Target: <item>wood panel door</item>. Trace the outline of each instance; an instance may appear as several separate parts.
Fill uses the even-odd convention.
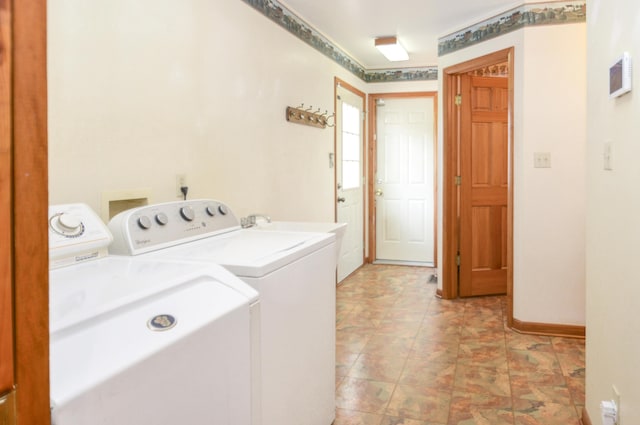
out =
[[[507,78],[461,75],[462,119],[460,145],[460,174],[461,178],[460,201],[460,296],[471,296],[495,294],[503,294],[507,292],[507,215],[508,193],[508,148],[509,144],[508,123],[509,94]]]

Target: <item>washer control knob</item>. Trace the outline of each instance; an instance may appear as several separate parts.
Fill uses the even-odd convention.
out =
[[[192,222],[195,217],[195,216],[193,208],[189,206],[185,206],[180,208],[180,214],[183,219],[190,222],[191,220]]]
[[[214,204],[208,204],[205,209],[206,213],[210,216],[212,217],[215,216],[216,212],[216,209]]]
[[[164,213],[157,213],[155,217],[156,222],[161,225],[166,225],[168,222],[168,218],[166,214]]]
[[[228,213],[227,207],[223,205],[219,205],[218,208],[218,212],[219,210],[220,214],[225,215]]]
[[[139,226],[139,227],[145,230],[149,229],[151,226],[151,220],[146,216],[142,216],[138,218],[137,222]]]

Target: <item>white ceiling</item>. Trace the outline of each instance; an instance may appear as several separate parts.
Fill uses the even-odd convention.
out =
[[[437,44],[438,38],[523,4],[525,0],[360,0],[280,0],[281,3],[359,62],[366,69],[378,69],[437,66]],[[401,62],[389,62],[374,47],[375,37],[396,35],[409,53],[410,60]]]

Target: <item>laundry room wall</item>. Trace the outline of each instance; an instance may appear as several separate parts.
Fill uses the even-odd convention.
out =
[[[322,129],[285,122],[285,107],[301,105],[333,111],[334,75],[365,91],[363,82],[240,0],[217,2],[205,0],[170,1],[166,0],[119,0],[80,2],[69,0],[49,0],[48,7],[49,137],[50,203],[85,202],[101,213],[103,194],[115,192],[148,192],[152,203],[176,200],[176,175],[185,173],[190,198],[209,197],[228,202],[240,216],[259,211],[277,219],[334,220],[334,171],[329,165],[329,154],[335,149],[333,128]]]
[[[549,26],[527,27],[440,57],[439,72],[446,67],[510,47],[515,47],[514,117],[514,318],[524,322],[575,325],[585,325],[585,215],[586,83],[586,23]],[[534,168],[533,152],[549,152],[551,156],[551,168]],[[438,264],[442,264],[442,239],[440,230],[438,253]],[[440,123],[442,123],[442,99],[440,99]],[[442,175],[440,170],[439,188],[442,189]],[[438,131],[442,141],[442,124]]]
[[[600,401],[614,399],[614,386],[619,394],[619,424],[627,425],[640,424],[640,369],[637,362],[640,357],[640,321],[638,313],[640,302],[640,286],[638,282],[638,248],[640,241],[640,228],[637,221],[640,216],[640,195],[638,191],[640,146],[640,73],[637,68],[640,61],[640,2],[635,0],[590,1],[587,13],[589,48],[588,62],[587,185],[588,190],[587,219],[587,308],[586,407],[592,424],[600,424]],[[628,52],[632,61],[632,91],[618,98],[609,99],[609,68],[623,52]],[[604,168],[605,143],[611,145],[612,159],[610,170]]]

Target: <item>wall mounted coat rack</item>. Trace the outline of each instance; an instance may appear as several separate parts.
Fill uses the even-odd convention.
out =
[[[320,113],[320,108],[313,112],[312,113],[313,107],[305,108],[303,103],[298,107],[286,107],[286,117],[287,121],[311,126],[320,128],[331,127],[335,127],[335,114],[328,115],[327,109],[324,113]],[[328,123],[330,119],[333,123]]]

